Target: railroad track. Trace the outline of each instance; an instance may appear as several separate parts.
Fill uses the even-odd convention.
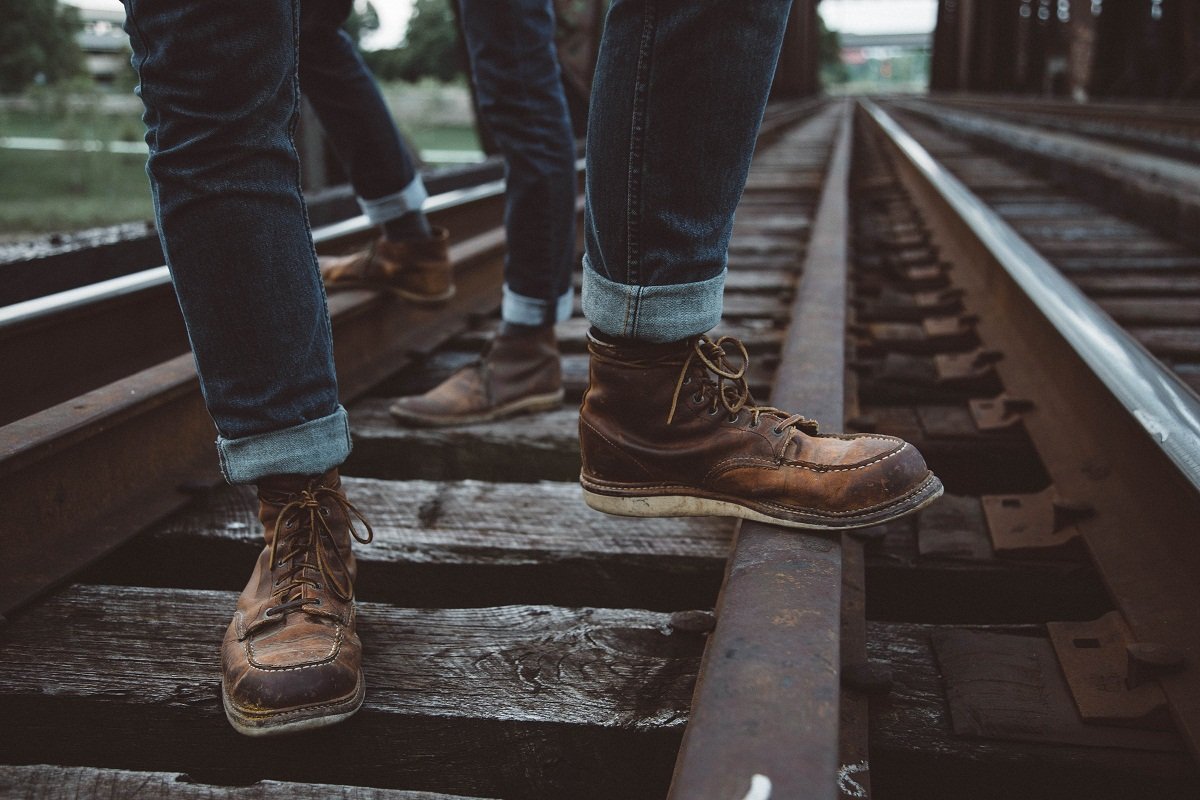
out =
[[[8,450],[26,428],[5,427],[8,481],[38,488],[42,515],[4,539],[9,620],[0,630],[0,708],[11,723],[0,736],[0,794],[22,796],[151,794],[175,797],[434,796],[528,798],[1103,798],[1196,797],[1200,682],[1197,399],[1049,267],[876,105],[795,109],[761,140],[733,237],[723,331],[742,337],[753,354],[755,391],[837,429],[849,426],[910,437],[945,481],[949,495],[918,517],[839,538],[716,519],[626,520],[591,513],[579,502],[575,404],[583,385],[584,322],[562,326],[569,404],[551,414],[453,430],[402,430],[385,413],[391,395],[423,390],[477,351],[493,324],[495,273],[485,257],[459,274],[471,304],[419,322],[442,330],[441,345],[415,354],[403,337],[415,314],[363,294],[362,333],[335,327],[340,371],[352,371],[354,452],[344,471],[349,493],[376,527],[376,543],[360,550],[359,590],[369,692],[363,712],[333,732],[248,743],[225,725],[217,696],[216,646],[257,545],[252,492],[163,474],[156,515],[173,514],[106,555],[83,541],[94,528],[107,549],[126,539],[117,510],[86,518],[78,498],[27,466],[38,453]],[[115,426],[110,440],[71,457],[122,460],[143,445]],[[159,458],[192,405],[163,411]],[[344,364],[343,353],[383,349],[388,368]],[[30,599],[87,562],[72,584]],[[179,462],[201,464],[212,437]],[[42,570],[38,552],[68,561]]]
[[[936,102],[941,106],[981,113],[997,118],[1051,130],[1083,134],[1100,139],[1192,162],[1200,162],[1200,108],[1193,105],[1168,105],[1149,103],[1117,103],[1111,102],[1089,103],[1038,98],[958,95],[937,95]]]

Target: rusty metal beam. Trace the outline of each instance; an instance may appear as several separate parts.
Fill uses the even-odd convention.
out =
[[[744,521],[740,527],[717,608],[718,625],[706,648],[694,700],[669,797],[681,800],[696,798],[788,797],[828,800],[838,797],[841,592],[842,564],[840,538]],[[844,102],[839,111],[842,121],[822,191],[772,399],[779,407],[794,408],[838,430],[843,426],[846,280],[845,275],[847,192],[850,151],[850,121]]]
[[[956,281],[965,288],[964,304],[978,316],[980,337],[1006,355],[995,367],[1009,393],[1035,402],[1022,419],[1058,492],[1093,507],[1094,515],[1076,525],[1117,606],[1138,641],[1181,650],[1186,666],[1178,673],[1160,678],[1174,721],[1194,756],[1200,757],[1200,511],[1200,399],[1111,320],[880,108],[867,102],[867,116],[896,158],[898,173],[938,241],[944,259],[974,268],[956,271]]]

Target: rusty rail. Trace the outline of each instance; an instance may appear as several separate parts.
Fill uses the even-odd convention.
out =
[[[670,798],[794,797],[815,800],[838,797],[841,597],[844,560],[839,536],[791,530],[754,522],[742,522],[731,556],[717,609],[718,625],[706,648],[687,729],[671,787]],[[843,427],[846,282],[846,231],[851,122],[846,106],[823,187],[772,398],[774,405],[802,410],[829,428]]]

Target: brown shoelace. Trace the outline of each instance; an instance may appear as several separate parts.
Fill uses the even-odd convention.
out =
[[[346,573],[345,562],[337,549],[328,519],[329,510],[321,501],[325,499],[340,507],[346,516],[350,534],[358,543],[367,544],[373,540],[373,530],[365,518],[339,490],[323,486],[309,486],[284,505],[276,519],[273,531],[270,559],[273,570],[288,566],[288,570],[275,579],[273,597],[279,597],[279,602],[265,611],[266,616],[273,616],[292,609],[321,604],[320,598],[303,598],[302,593],[304,585],[320,592],[323,581],[340,600],[349,601],[353,595],[353,587],[349,580],[343,585],[336,575]],[[354,523],[355,517],[362,523],[366,533],[360,533]],[[331,569],[330,553],[337,562]]]
[[[764,415],[780,418],[774,427],[776,433],[791,432],[798,429],[813,435],[818,434],[818,423],[800,414],[791,414],[779,408],[754,404],[746,376],[749,359],[748,351],[742,341],[730,336],[722,336],[715,341],[706,336],[701,336],[693,342],[692,349],[680,370],[666,424],[673,422],[681,391],[692,382],[693,363],[698,359],[706,371],[701,379],[701,385],[694,396],[698,403],[711,392],[713,397],[709,413],[718,413],[723,406],[731,422],[736,420],[743,409],[751,415],[750,427],[757,427]],[[735,346],[741,359],[740,367],[730,365],[725,349],[727,343]],[[717,376],[715,382],[707,373]]]

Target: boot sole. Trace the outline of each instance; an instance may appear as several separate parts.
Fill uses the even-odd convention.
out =
[[[599,484],[581,475],[585,503],[595,510],[620,516],[647,517],[719,516],[740,518],[797,529],[842,530],[870,526],[893,520],[924,508],[943,494],[943,485],[936,476],[930,473],[924,482],[904,496],[890,503],[853,514],[834,515],[816,510],[798,509],[784,513],[777,509],[748,504],[736,498],[719,496],[694,494],[655,494],[653,489]],[[689,487],[671,487],[678,490]]]
[[[232,705],[222,681],[222,699],[227,720],[238,733],[252,737],[262,737],[291,734],[325,727],[339,723],[354,715],[360,709],[365,697],[365,680],[360,669],[356,691],[346,699],[304,708],[300,708],[273,714],[245,714]]]
[[[564,391],[560,389],[556,392],[538,395],[533,395],[498,406],[487,411],[464,415],[444,416],[427,415],[404,411],[399,411],[393,406],[388,412],[399,422],[420,427],[446,427],[482,423],[520,414],[533,413],[552,410],[561,407],[564,397]]]

